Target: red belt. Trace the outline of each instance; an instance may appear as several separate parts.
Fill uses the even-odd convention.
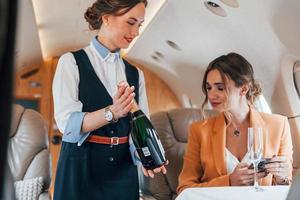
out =
[[[90,135],[86,140],[88,142],[102,144],[116,145],[121,144],[128,143],[129,139],[128,137],[107,137],[94,135]]]

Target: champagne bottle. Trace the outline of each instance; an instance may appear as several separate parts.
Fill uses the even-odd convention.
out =
[[[153,169],[161,166],[166,163],[165,153],[156,131],[150,121],[142,111],[138,107],[135,101],[133,107],[131,111],[131,133],[134,144],[136,148],[141,161],[145,169]]]

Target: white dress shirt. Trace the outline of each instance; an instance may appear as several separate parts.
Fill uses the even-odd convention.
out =
[[[225,149],[225,156],[227,171],[228,174],[231,174],[234,170],[236,167],[240,162],[236,157],[236,156],[231,153],[226,147]],[[250,164],[251,162],[250,158],[250,154],[248,151],[243,158],[241,162],[242,163],[246,163]]]

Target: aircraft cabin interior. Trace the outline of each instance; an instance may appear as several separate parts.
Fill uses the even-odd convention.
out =
[[[71,191],[86,195],[88,199],[94,199],[91,194],[102,189],[76,191],[64,185],[76,185],[78,170],[71,174],[74,157],[59,167],[70,143],[79,151],[87,146],[92,149],[97,145],[92,136],[101,137],[101,145],[105,147],[102,132],[107,132],[111,149],[124,145],[121,136],[113,134],[111,127],[124,128],[130,132],[130,119],[126,117],[130,110],[122,104],[117,104],[128,111],[115,120],[117,100],[129,90],[135,93],[127,104],[135,99],[153,126],[153,135],[160,143],[157,148],[163,152],[166,161],[159,168],[158,173],[154,170],[145,170],[140,152],[125,151],[131,166],[138,182],[135,190],[139,200],[243,199],[297,199],[300,195],[300,77],[300,0],[146,0],[128,0],[124,1],[116,0],[1,0],[0,8],[1,48],[0,81],[1,95],[1,169],[1,199],[47,200],[72,199],[66,194]],[[251,120],[239,125],[233,123],[240,112],[227,115],[226,109],[244,112],[244,107],[237,107],[242,101],[233,101],[223,108],[219,108],[222,98],[218,94],[225,94],[224,99],[229,102],[235,91],[245,89],[247,93],[236,93],[247,99],[252,86],[246,85],[237,86],[238,77],[232,78],[227,71],[220,72],[216,59],[223,55],[227,58],[233,54],[242,56],[253,68],[252,74],[262,90],[250,107],[246,103],[247,119]],[[248,174],[251,162],[255,164],[252,157],[257,154],[249,151],[249,129],[254,112],[266,120],[262,126],[261,158],[273,160],[265,163],[263,177],[259,177],[259,165],[255,166],[250,183],[233,185],[237,179],[231,174],[238,174],[238,168],[248,154],[252,160],[245,170]],[[123,67],[122,76],[126,76],[129,83],[138,84],[134,89],[122,88],[125,84],[110,86],[109,81],[114,79],[107,68],[96,72],[96,77],[89,75],[88,70],[81,67],[75,53],[84,47],[93,69],[100,58],[92,57],[105,48],[107,55],[117,55],[112,62]],[[103,14],[100,29],[91,30],[85,12],[95,2],[105,2],[113,8],[115,2],[138,2],[123,14]],[[127,46],[115,39],[115,52],[100,41],[101,35],[110,35],[110,25],[125,16],[130,15],[138,25],[134,36],[124,36]],[[67,131],[73,114],[68,115],[63,113],[71,110],[79,107],[77,118],[83,120],[71,127],[77,127],[80,139],[73,140]],[[109,197],[98,195],[100,200],[133,199],[112,184]],[[121,174],[120,152],[110,156],[104,161],[115,166],[113,174]],[[138,136],[124,136],[126,145],[137,147]],[[103,91],[88,84],[97,81],[103,82]],[[229,173],[230,154],[237,162]],[[263,192],[252,191],[254,182],[261,186]],[[128,79],[130,73],[139,74],[138,79]],[[221,76],[222,83],[209,82]],[[218,119],[223,119],[224,126],[217,126]],[[105,169],[99,166],[96,171],[105,174]],[[218,138],[213,135],[223,131],[224,135]],[[71,104],[67,104],[73,96],[77,100]],[[219,155],[223,160],[222,164],[215,160]],[[106,95],[110,100],[111,107],[98,105],[108,105]],[[91,163],[97,155],[90,153]],[[88,173],[92,167],[86,167],[83,173]],[[79,65],[77,69],[65,69],[73,66]],[[112,115],[111,119],[106,115],[109,110]],[[135,166],[135,157],[141,160]],[[269,177],[268,185],[262,181]],[[114,80],[119,80],[117,71]],[[64,93],[71,88],[73,93]],[[98,180],[97,173],[91,176]],[[215,100],[212,93],[217,90]],[[85,199],[82,195],[74,199]],[[232,140],[237,146],[230,146]],[[286,173],[280,173],[281,166]],[[126,29],[118,24],[120,30]],[[198,176],[192,180],[192,174]],[[63,175],[69,178],[66,182]],[[253,151],[257,146],[253,143]],[[60,171],[65,167],[67,171]]]

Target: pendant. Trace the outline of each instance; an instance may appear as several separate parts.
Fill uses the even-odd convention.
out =
[[[234,136],[238,137],[240,135],[240,131],[238,130],[236,130],[233,132]]]

